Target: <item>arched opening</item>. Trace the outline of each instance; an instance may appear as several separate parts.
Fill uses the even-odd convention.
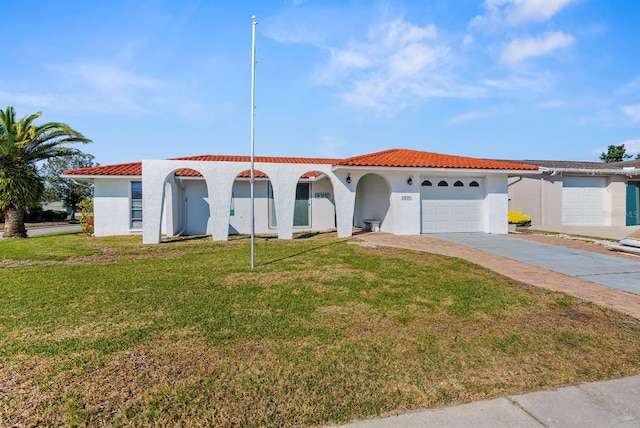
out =
[[[161,223],[167,236],[186,235],[207,235],[212,233],[210,223],[211,214],[208,199],[208,187],[200,172],[193,169],[183,168],[175,171],[165,179],[165,198],[162,205],[162,216]]]
[[[356,193],[354,215],[354,225],[362,228],[365,226],[363,220],[373,220],[380,221],[380,230],[387,231],[391,231],[393,226],[390,222],[389,214],[390,202],[390,188],[386,180],[378,174],[371,173],[363,176],[359,181],[356,188]]]
[[[330,179],[326,174],[319,171],[310,171],[301,175],[297,183],[296,188],[293,225],[294,229],[302,229],[318,231],[323,231],[335,228],[336,224],[335,209],[335,203],[333,187]]]
[[[251,234],[251,202],[250,198],[251,194],[250,170],[245,170],[238,174],[234,181],[230,203],[229,224],[229,234]],[[255,232],[261,234],[272,234],[276,232],[275,225],[271,227],[273,216],[273,224],[275,224],[275,207],[273,203],[273,194],[268,177],[263,171],[255,170],[254,193]]]

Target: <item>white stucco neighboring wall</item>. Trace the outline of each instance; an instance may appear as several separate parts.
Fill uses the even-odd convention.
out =
[[[613,226],[626,226],[627,214],[627,194],[627,185],[628,177],[617,175],[608,178],[606,192],[606,211],[605,224]]]
[[[553,226],[562,225],[563,213],[563,183],[566,178],[593,178],[595,175],[564,174],[555,175],[543,174],[520,177],[511,177],[509,188],[509,209],[518,212],[528,215],[532,218],[532,225],[548,225]],[[626,226],[626,184],[629,178],[621,174],[606,176],[603,225],[610,226]]]
[[[131,211],[130,200],[130,182],[136,179],[124,178],[105,177],[94,179],[94,211],[96,214],[94,220],[94,236],[126,235],[131,233],[130,224]]]

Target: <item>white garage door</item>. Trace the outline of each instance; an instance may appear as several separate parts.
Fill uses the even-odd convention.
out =
[[[469,179],[429,178],[422,181],[421,185],[422,233],[463,232],[483,232],[483,206],[484,190],[482,185],[483,181],[479,178]]]
[[[605,178],[595,177],[565,177],[563,180],[563,190],[562,223],[565,225],[604,225],[605,219],[605,189],[606,183]]]

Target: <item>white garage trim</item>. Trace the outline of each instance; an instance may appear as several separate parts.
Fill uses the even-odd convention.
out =
[[[427,177],[421,180],[421,212],[422,233],[471,232],[483,232],[483,201],[484,197],[483,180],[479,178],[449,178]]]
[[[563,177],[562,206],[562,225],[605,225],[605,217],[606,179],[601,177]]]

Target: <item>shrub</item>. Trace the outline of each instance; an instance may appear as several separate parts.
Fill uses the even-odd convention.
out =
[[[531,224],[531,218],[521,213],[516,212],[512,211],[508,211],[508,223],[511,224],[516,224],[522,226],[527,226]]]
[[[81,211],[80,225],[81,225],[82,232],[89,235],[93,235],[94,231],[94,223],[93,202],[90,198],[86,197],[78,206]]]

